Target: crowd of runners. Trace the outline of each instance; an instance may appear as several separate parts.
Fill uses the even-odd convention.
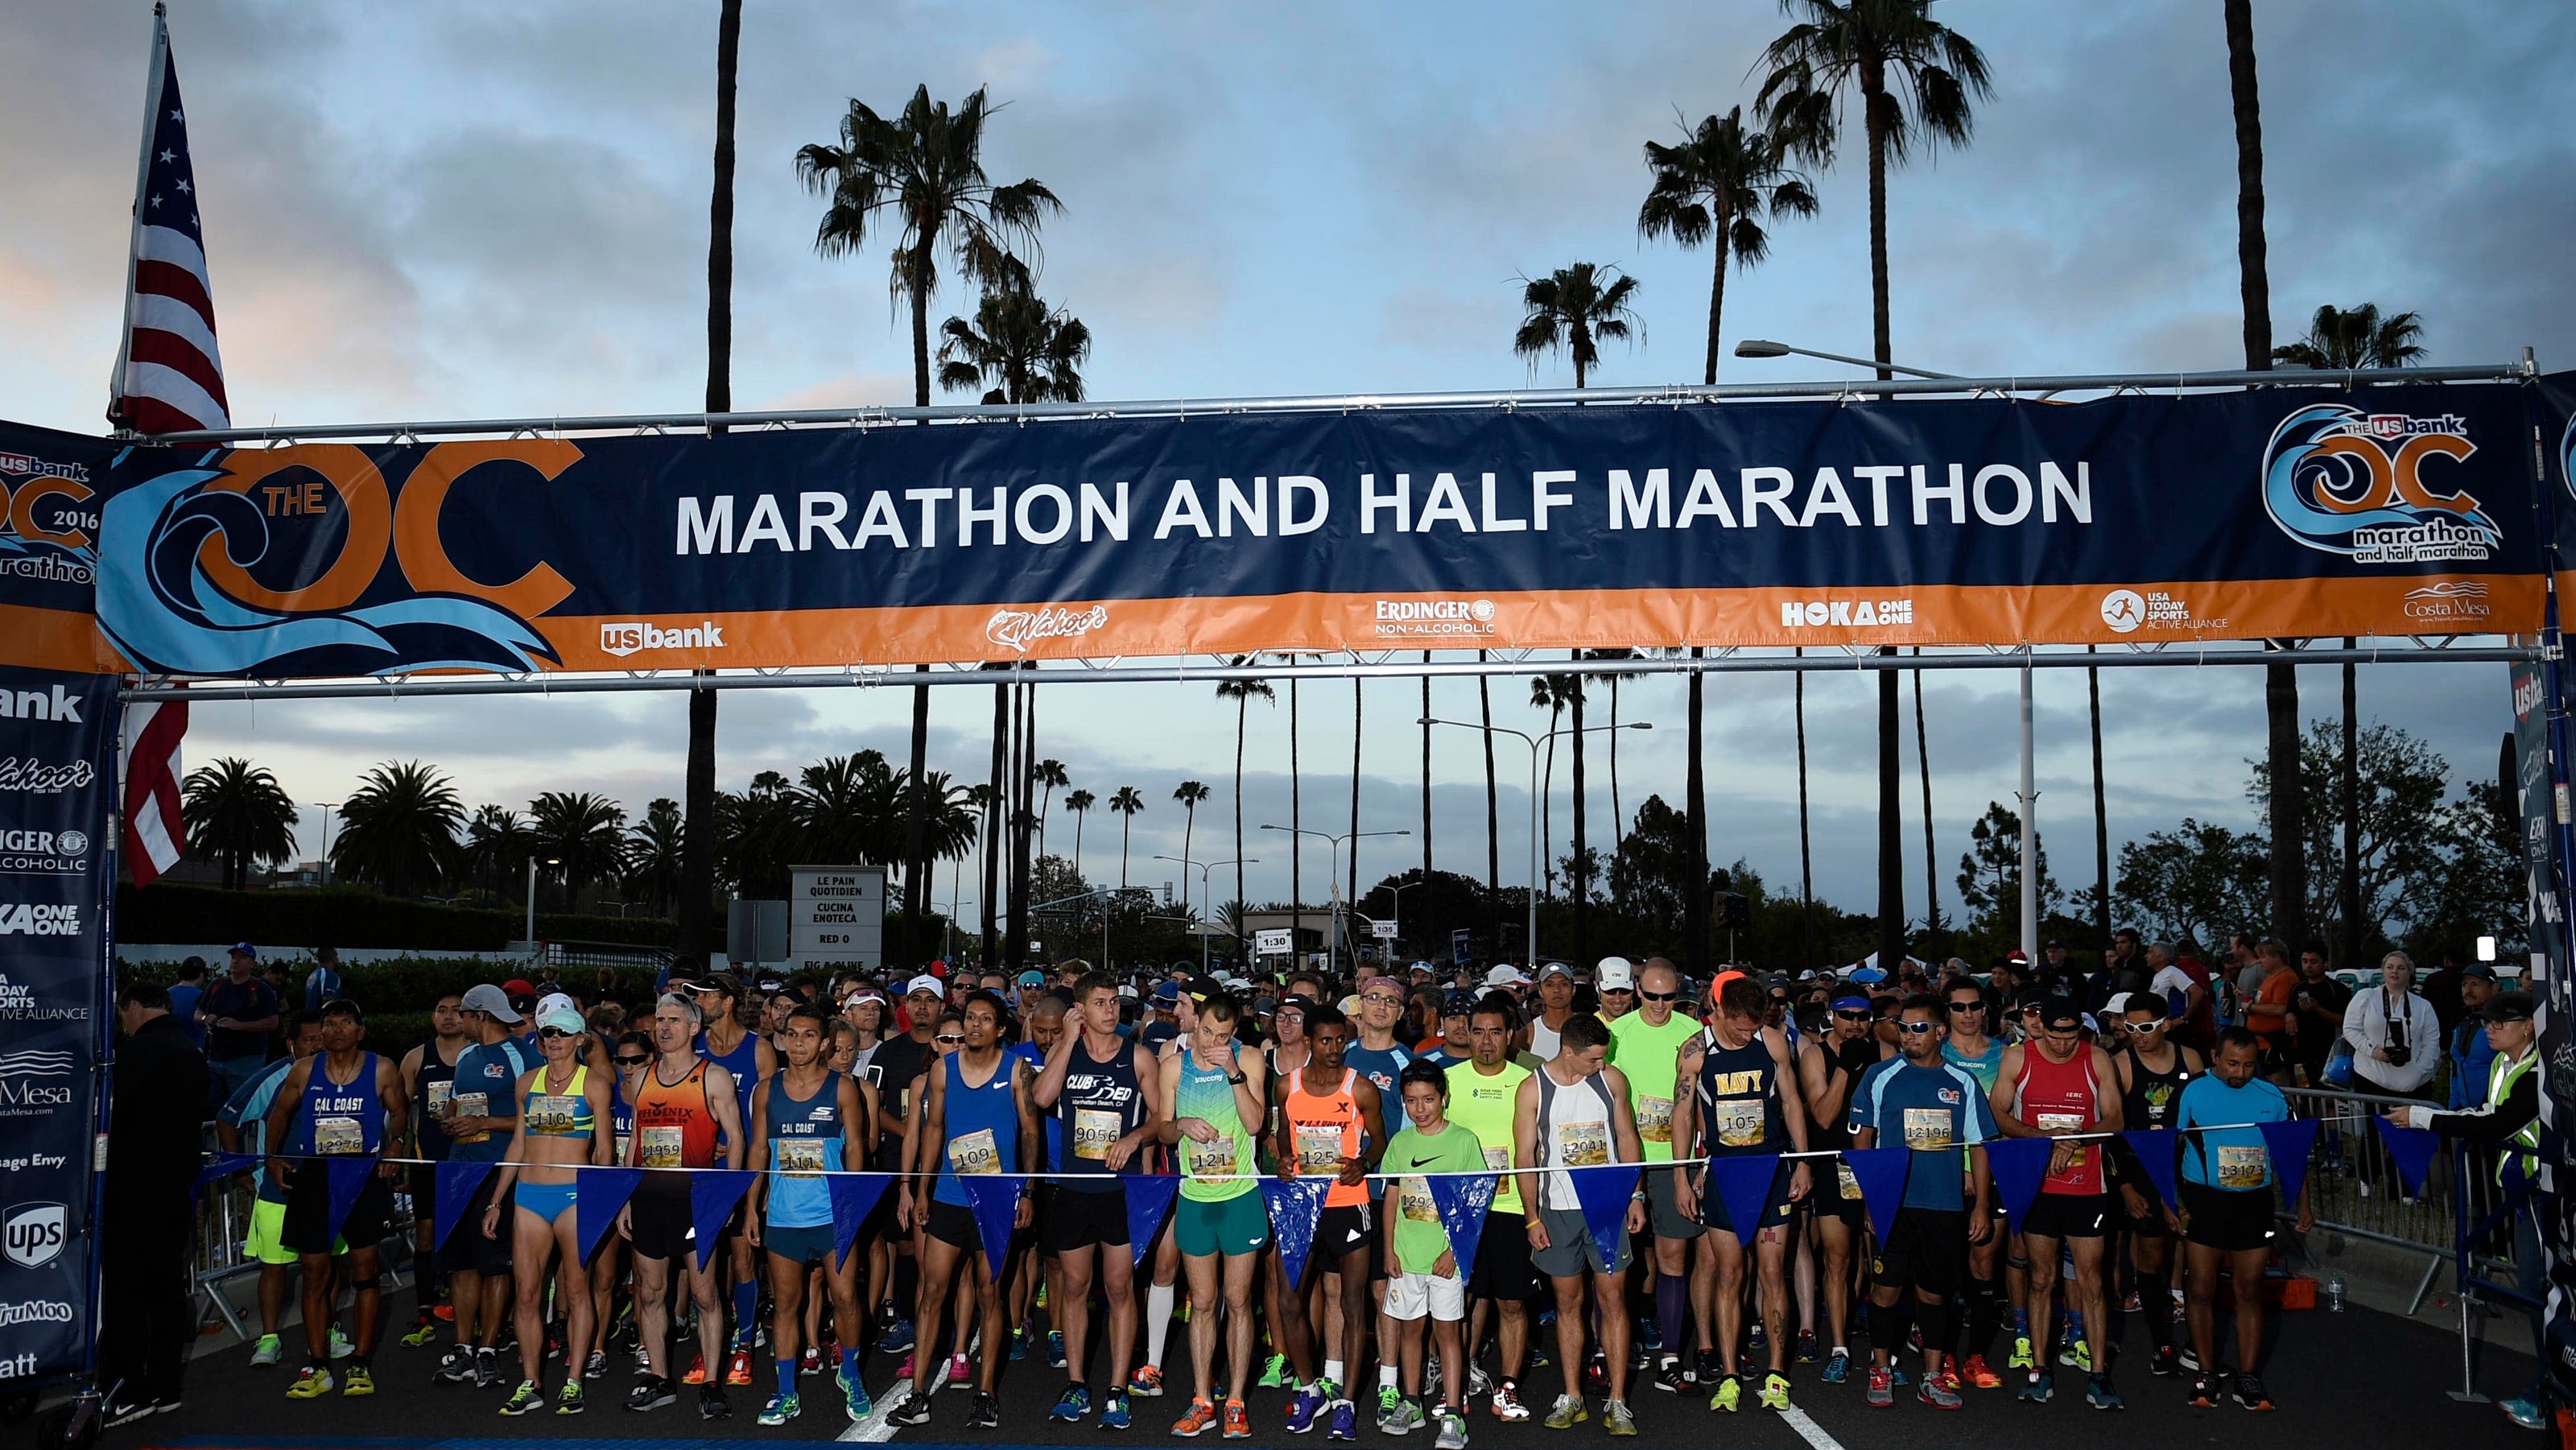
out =
[[[2181,993],[2141,990],[2086,1002],[2080,984],[1908,967],[1789,978],[1728,971],[1694,984],[1661,958],[1584,968],[1290,972],[1263,982],[1172,972],[1129,981],[1073,960],[1047,972],[754,980],[682,969],[639,1010],[524,981],[478,986],[437,1003],[433,1038],[397,1064],[365,1052],[362,1009],[342,999],[288,1019],[293,1055],[237,1090],[222,1117],[227,1145],[264,1153],[250,1242],[263,1267],[257,1364],[285,1366],[291,1398],[373,1393],[383,1240],[407,1191],[421,1272],[402,1344],[436,1352],[441,1385],[497,1392],[500,1414],[577,1413],[614,1378],[630,1411],[669,1407],[688,1389],[705,1418],[730,1416],[729,1388],[751,1387],[761,1425],[787,1424],[824,1385],[850,1419],[997,1428],[1005,1372],[1061,1374],[1053,1418],[1127,1431],[1145,1399],[1176,1399],[1175,1436],[1249,1437],[1257,1389],[1291,1433],[1434,1432],[1442,1450],[1465,1446],[1472,1414],[1634,1436],[1641,1389],[1736,1413],[1822,1394],[1955,1412],[1980,1395],[2121,1409],[2120,1345],[2195,1406],[2273,1407],[2259,1374],[2277,1230],[2309,1209],[2281,1200],[2260,1125],[2290,1116],[2267,1042]],[[2036,1199],[2008,1220],[1987,1160],[1990,1143],[2053,1137]],[[1428,1176],[1496,1177],[1471,1259],[1456,1254]],[[1261,1178],[1329,1180],[1306,1253],[1279,1242]],[[579,1229],[585,1169],[647,1169],[587,1261]],[[1880,1233],[1843,1150],[1906,1147],[1900,1203]],[[690,1169],[756,1171],[716,1245],[699,1238]],[[1640,1164],[1621,1234],[1594,1233],[1574,1173]],[[351,1152],[409,1161],[369,1180],[333,1238],[325,1159]],[[1026,1174],[997,1272],[968,1180]],[[832,1173],[893,1174],[854,1237],[837,1233]],[[1177,1175],[1177,1195],[1140,1248],[1128,1196],[1143,1174]],[[2121,1129],[2180,1129],[2172,1174],[2150,1174]],[[436,1204],[442,1160],[494,1164],[463,1208]],[[1749,1194],[1727,1160],[1777,1155],[1768,1188]],[[287,1355],[279,1315],[300,1272],[303,1345]],[[2507,993],[2484,1011],[2528,1028],[2530,999]]]

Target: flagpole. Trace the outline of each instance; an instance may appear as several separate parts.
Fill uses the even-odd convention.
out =
[[[134,328],[134,271],[139,254],[144,192],[148,181],[152,145],[167,72],[168,41],[165,4],[156,2],[146,85],[146,103],[138,150],[137,176],[134,190],[119,350],[111,377],[108,421],[122,431],[131,431],[116,411],[116,403],[125,395],[125,380]]]

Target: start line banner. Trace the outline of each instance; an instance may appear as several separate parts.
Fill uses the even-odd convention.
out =
[[[767,667],[1314,650],[2151,643],[2295,636],[2538,632],[2547,562],[2532,440],[2542,409],[2530,384],[2294,388],[2059,404],[2001,398],[1327,412],[405,444],[229,448],[134,446],[0,428],[0,487],[11,489],[0,567],[96,579],[96,637],[69,618],[17,620],[23,663],[217,677],[297,678],[445,668],[512,671]]]

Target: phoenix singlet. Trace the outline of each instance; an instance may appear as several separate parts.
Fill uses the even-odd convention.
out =
[[[1201,1144],[1183,1133],[1175,1148],[1186,1176],[1178,1192],[1182,1197],[1201,1202],[1223,1202],[1257,1190],[1258,1181],[1249,1175],[1257,1170],[1252,1134],[1242,1122],[1229,1071],[1202,1069],[1186,1048],[1177,1055],[1182,1066],[1175,1090],[1175,1118],[1201,1118],[1218,1128],[1218,1138]]]
[[[1119,1175],[1111,1174],[1106,1161],[1114,1144],[1140,1126],[1144,1115],[1144,1094],[1134,1068],[1135,1045],[1121,1038],[1106,1061],[1093,1058],[1085,1041],[1076,1041],[1053,1118],[1067,1151],[1052,1167],[1058,1187],[1080,1192],[1105,1192],[1119,1187]],[[1143,1154],[1131,1155],[1126,1172],[1140,1171]]]
[[[856,1165],[845,1164],[845,1124],[841,1118],[838,1091],[842,1074],[826,1069],[815,1096],[800,1102],[789,1093],[784,1068],[768,1080],[767,1125],[770,1171],[766,1215],[769,1225],[785,1228],[815,1227],[833,1222],[828,1183],[820,1174]]]
[[[1360,1156],[1362,1132],[1354,1095],[1357,1069],[1346,1069],[1333,1093],[1320,1095],[1307,1092],[1302,1073],[1290,1078],[1281,1104],[1288,1139],[1300,1176],[1329,1176],[1339,1174],[1343,1160]],[[1344,1184],[1336,1181],[1327,1190],[1323,1204],[1328,1208],[1362,1205],[1370,1198],[1366,1184]]]
[[[2023,1069],[2015,1085],[2013,1103],[2015,1116],[2044,1133],[2089,1132],[2098,1125],[2101,1088],[2092,1075],[2090,1053],[2082,1050],[2064,1063],[2053,1062],[2033,1043],[2026,1052]],[[2107,1191],[2097,1144],[2078,1144],[2067,1169],[2042,1181],[2041,1193],[2083,1197]]]
[[[346,1084],[332,1082],[328,1073],[327,1057],[316,1056],[299,1109],[290,1154],[330,1156],[372,1154],[382,1147],[385,1113],[376,1082],[378,1058],[373,1052],[362,1052],[356,1075]]]
[[[650,1168],[703,1168],[715,1165],[719,1126],[707,1102],[709,1060],[699,1056],[679,1082],[666,1084],[660,1080],[661,1063],[649,1066],[634,1105],[635,1166]],[[649,1174],[637,1190],[684,1196],[689,1189],[686,1176],[675,1174]]]
[[[965,1082],[963,1051],[945,1058],[944,1140],[941,1164],[933,1196],[934,1200],[965,1208],[969,1203],[958,1175],[1021,1172],[1018,1113],[1012,1088],[1017,1058],[1007,1052],[1000,1054],[989,1079],[979,1087]]]

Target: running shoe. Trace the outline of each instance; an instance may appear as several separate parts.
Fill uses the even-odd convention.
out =
[[[1943,1355],[1940,1372],[1930,1377],[1952,1392],[1957,1393],[1962,1388],[1959,1364],[1956,1355]]]
[[[2089,1375],[2095,1370],[2089,1341],[2079,1340],[2061,1348],[2058,1358],[2061,1365],[2075,1368]]]
[[[2089,1377],[2086,1395],[2087,1402],[2092,1408],[2102,1411],[2115,1411],[2125,1408],[2125,1402],[2116,1390],[2108,1374],[2094,1374]]]
[[[1994,1372],[1982,1354],[1972,1354],[1966,1359],[1962,1371],[1962,1378],[1969,1384],[1980,1390],[1990,1390],[2000,1388],[2003,1382],[2001,1376]]]
[[[1837,1346],[1830,1353],[1820,1374],[1821,1381],[1830,1384],[1845,1383],[1850,1365],[1850,1356],[1847,1348]]]
[[[344,1397],[364,1397],[374,1395],[375,1389],[370,1367],[364,1361],[355,1361],[348,1365],[342,1374],[342,1393]]]
[[[2518,1397],[2501,1403],[2500,1407],[2509,1419],[2519,1427],[2529,1430],[2544,1430],[2547,1426],[2548,1420],[2547,1411],[2537,1400]]]
[[[1127,1391],[1132,1396],[1149,1398],[1160,1397],[1164,1394],[1164,1377],[1160,1367],[1146,1363],[1133,1370],[1128,1380]]]
[[[1758,1402],[1763,1408],[1775,1411],[1784,1411],[1790,1408],[1790,1382],[1784,1373],[1773,1372],[1766,1375],[1759,1393]]]
[[[1531,1417],[1531,1410],[1518,1399],[1516,1380],[1505,1379],[1497,1384],[1490,1396],[1490,1409],[1497,1419],[1507,1422],[1523,1422]]]
[[[801,1415],[801,1396],[782,1393],[771,1396],[764,1405],[757,1418],[757,1424],[766,1427],[773,1427],[785,1424]]]
[[[535,1412],[544,1407],[544,1395],[541,1386],[534,1380],[522,1380],[500,1408],[500,1413],[506,1416],[521,1416]]]
[[[2008,1368],[2027,1371],[2034,1370],[2036,1366],[2030,1338],[2025,1334],[2015,1336],[2014,1346],[2008,1361]]]
[[[1634,1416],[1623,1400],[1613,1398],[1605,1402],[1603,1417],[1605,1429],[1609,1435],[1619,1437],[1634,1437],[1637,1433]]]
[[[744,1386],[752,1384],[752,1366],[750,1350],[738,1347],[731,1353],[725,1380],[728,1385]]]
[[[1241,1399],[1229,1399],[1223,1408],[1221,1437],[1230,1440],[1251,1438],[1251,1429],[1247,1407]]]
[[[1742,1388],[1740,1378],[1730,1375],[1721,1380],[1707,1407],[1713,1412],[1724,1412],[1733,1413],[1739,1411]]]
[[[2123,1296],[2120,1306],[2120,1311],[2125,1314],[2136,1314],[2142,1312],[2143,1304],[2139,1294],[2134,1288]]]
[[[1274,1353],[1267,1358],[1262,1372],[1255,1384],[1256,1389],[1277,1389],[1285,1387],[1288,1374],[1288,1363],[1285,1355]]]
[[[1927,1377],[1917,1392],[1917,1398],[1920,1403],[1938,1410],[1959,1410],[1964,1404],[1954,1385],[1944,1383],[1944,1376]]]
[[[979,1390],[971,1401],[968,1422],[970,1428],[985,1429],[999,1428],[1000,1420],[998,1404],[993,1394]]]
[[[1327,1434],[1329,1438],[1342,1441],[1356,1440],[1356,1408],[1354,1403],[1345,1397],[1332,1401],[1328,1418]]]
[[[1176,1437],[1193,1438],[1216,1426],[1219,1418],[1216,1406],[1205,1398],[1193,1397],[1184,1416],[1173,1425],[1171,1433]]]
[[[1306,1434],[1313,1428],[1316,1417],[1330,1401],[1320,1385],[1310,1385],[1296,1392],[1292,1397],[1287,1407],[1285,1427],[1291,1434]]]
[[[2239,1407],[2253,1411],[2270,1411],[2276,1407],[2259,1378],[2252,1373],[2240,1373],[2234,1378],[2233,1395]]]
[[[677,1396],[669,1378],[647,1374],[638,1378],[627,1399],[627,1406],[631,1411],[646,1412],[673,1404]]]
[[[328,1329],[328,1341],[330,1357],[335,1361],[349,1358],[355,1351],[355,1346],[343,1333],[335,1323]]]
[[[402,1337],[401,1342],[405,1347],[416,1348],[428,1346],[438,1333],[438,1322],[434,1316],[427,1314],[418,1316],[411,1327]]]
[[[681,1377],[681,1383],[691,1385],[704,1385],[707,1381],[706,1363],[703,1352],[693,1352],[690,1368]]]
[[[587,1380],[604,1379],[608,1372],[608,1357],[605,1351],[594,1349],[586,1358],[581,1378]]]
[[[699,1412],[703,1420],[715,1420],[728,1419],[730,1415],[730,1405],[721,1388],[713,1384],[708,1384],[701,1387],[699,1395]]]
[[[1444,1407],[1437,1417],[1439,1427],[1434,1450],[1465,1450],[1469,1442],[1466,1420],[1463,1414],[1457,1410]]]
[[[1407,1403],[1398,1389],[1391,1385],[1380,1385],[1377,1396],[1378,1403],[1377,1416],[1381,1424],[1390,1416],[1396,1413],[1399,1407]]]
[[[1911,1381],[1905,1368],[1892,1356],[1887,1370],[1893,1387],[1902,1389],[1910,1386]]]
[[[1132,1417],[1129,1395],[1126,1391],[1114,1389],[1105,1393],[1097,1427],[1104,1431],[1125,1431],[1131,1427]]]
[[[1428,1422],[1427,1418],[1413,1402],[1399,1397],[1392,1409],[1382,1412],[1377,1427],[1381,1434],[1404,1435]]]
[[[1477,1365],[1471,1360],[1469,1365],[1466,1398],[1490,1394],[1494,1387],[1495,1381],[1481,1366]]]
[[[932,1401],[930,1396],[916,1392],[907,1394],[886,1412],[887,1423],[904,1427],[917,1427],[929,1425],[932,1419]]]
[[[802,1376],[817,1376],[823,1371],[825,1360],[820,1345],[808,1344],[800,1354],[799,1371]]]
[[[847,1418],[854,1424],[863,1422],[870,1417],[875,1409],[862,1380],[847,1380],[842,1383]]]
[[[2017,1396],[2018,1401],[2035,1404],[2046,1404],[2053,1398],[2053,1378],[2034,1370]]]
[[[2156,1377],[2170,1377],[2179,1373],[2180,1368],[2178,1351],[2171,1345],[2157,1347],[2149,1361],[2149,1372]]]
[[[586,1392],[580,1382],[568,1380],[559,1391],[556,1402],[555,1413],[560,1416],[577,1415],[583,1413],[586,1406]]]
[[[1068,1384],[1049,1412],[1050,1419],[1076,1424],[1088,1416],[1090,1409],[1090,1399],[1087,1387],[1079,1384]]]
[[[1049,1329],[1046,1337],[1049,1368],[1060,1369],[1065,1367],[1067,1360],[1064,1336],[1060,1330]]]
[[[908,1382],[914,1378],[914,1354],[908,1351],[899,1362],[896,1378],[900,1381]]]
[[[2200,1363],[2195,1349],[2188,1343],[2177,1346],[2177,1362],[2181,1369],[2196,1375],[2204,1372],[2205,1367]]]
[[[1588,1416],[1584,1401],[1576,1396],[1561,1394],[1555,1400],[1551,1411],[1542,1423],[1548,1428],[1558,1430],[1568,1429],[1587,1420]]]
[[[1665,1393],[1680,1394],[1684,1389],[1693,1387],[1693,1378],[1678,1357],[1665,1356],[1650,1381],[1652,1388]]]
[[[1647,1350],[1660,1351],[1663,1347],[1659,1322],[1655,1315],[1650,1314],[1637,1317],[1634,1342]]]
[[[971,1381],[972,1371],[968,1355],[962,1350],[953,1354],[950,1362],[948,1385],[952,1391],[961,1391],[972,1388]]]
[[[1767,1327],[1760,1318],[1754,1318],[1747,1328],[1747,1342],[1749,1351],[1758,1353],[1768,1350]]]
[[[474,1382],[477,1388],[487,1388],[501,1382],[502,1370],[498,1349],[492,1348],[481,1348],[476,1351],[474,1359]]]
[[[1891,1375],[1886,1367],[1873,1364],[1869,1370],[1864,1402],[1871,1408],[1888,1408],[1893,1406],[1893,1384]]]
[[[1024,1360],[1027,1355],[1027,1332],[1025,1326],[1011,1329],[1008,1357],[1013,1362]]]
[[[282,1343],[279,1335],[273,1334],[262,1334],[257,1341],[249,1364],[254,1367],[270,1367],[279,1364],[282,1358]]]
[[[881,1350],[891,1353],[901,1352],[913,1348],[916,1330],[910,1318],[897,1317],[881,1336],[878,1346]]]
[[[2194,1375],[2188,1401],[2190,1407],[2204,1409],[2215,1408],[2224,1396],[2214,1376],[2202,1373]]]
[[[1814,1363],[1819,1359],[1820,1345],[1814,1330],[1802,1329],[1798,1333],[1795,1343],[1795,1358],[1798,1363]]]

